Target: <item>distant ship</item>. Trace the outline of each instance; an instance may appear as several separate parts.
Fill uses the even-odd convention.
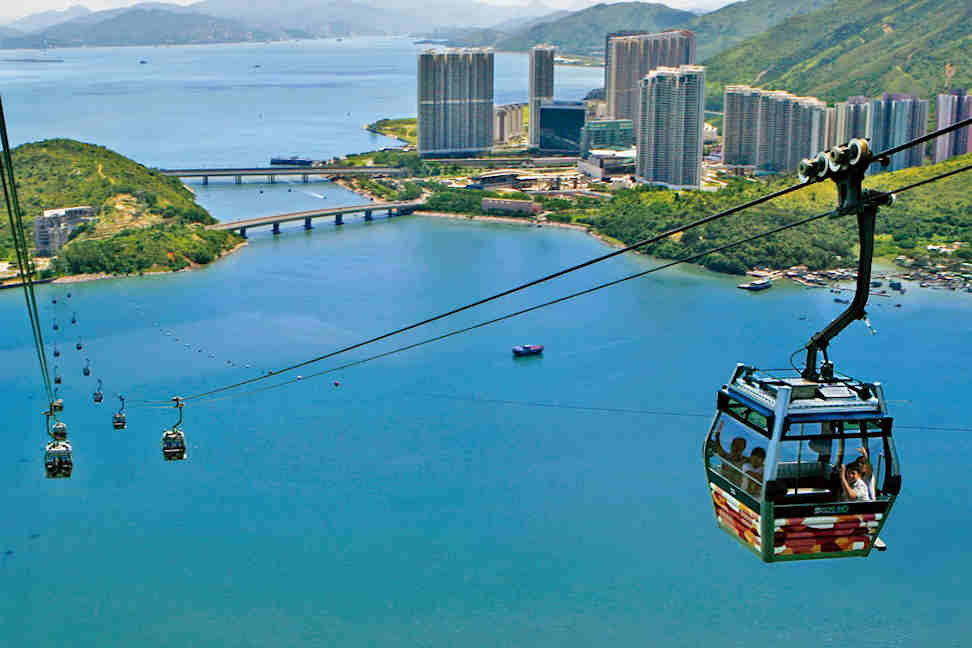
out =
[[[759,291],[767,289],[772,287],[772,281],[769,279],[762,279],[738,285],[738,288],[746,290]]]
[[[524,345],[518,345],[513,347],[512,350],[514,356],[520,356],[537,355],[542,354],[544,348],[543,345],[529,344]]]
[[[313,160],[306,158],[302,158],[295,156],[285,158],[283,157],[273,157],[269,160],[271,165],[307,166],[311,166],[313,164]]]

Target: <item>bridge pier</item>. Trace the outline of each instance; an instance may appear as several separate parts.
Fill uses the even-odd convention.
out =
[[[275,184],[275,177],[274,175],[270,175],[268,176],[269,184]]]
[[[208,185],[208,176],[204,176],[206,175],[202,176],[202,183],[204,186]]]
[[[304,226],[305,230],[309,230],[312,229],[312,223],[311,225],[312,218],[308,216],[304,220]]]
[[[388,208],[387,213],[387,217],[392,217],[394,208]]]
[[[279,235],[280,233],[280,223],[278,222],[274,222],[272,226],[272,231],[274,235]]]
[[[372,210],[365,210],[364,213],[364,220],[367,221],[373,221]]]
[[[343,219],[343,214],[339,214],[341,213],[335,215],[335,225],[342,225],[344,224]]]
[[[302,182],[305,184],[309,183],[309,176],[308,174],[304,174],[303,176],[302,174]]]
[[[246,232],[247,228],[245,227],[240,227],[239,232],[241,237],[245,239],[247,238],[247,236]]]
[[[235,184],[240,185],[242,184],[242,176],[240,175],[236,175],[235,178]]]

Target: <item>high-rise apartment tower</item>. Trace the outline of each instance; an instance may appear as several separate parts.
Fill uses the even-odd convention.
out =
[[[459,49],[442,52],[428,50],[418,55],[418,148],[420,155],[462,155],[488,150],[493,143],[494,108],[493,103],[494,55],[491,49]]]
[[[872,150],[876,152],[902,144],[909,140],[923,136],[926,132],[929,102],[912,95],[885,93],[882,97],[871,101],[868,125],[868,135],[871,139]],[[925,145],[917,145],[893,155],[889,166],[883,167],[878,163],[873,163],[868,171],[875,173],[883,170],[892,171],[921,165],[924,157]]]
[[[643,34],[607,37],[605,59],[606,63],[605,86],[608,116],[613,119],[636,119],[639,100],[641,81],[650,71],[660,67],[673,67],[695,64],[695,34],[687,30],[674,30],[655,34]]]
[[[944,128],[955,123],[972,117],[972,96],[967,95],[965,90],[954,90],[948,93],[938,95],[936,103],[936,130]],[[951,157],[968,153],[972,153],[972,127],[966,127],[938,137],[933,143],[933,159],[935,163],[941,162]]]
[[[533,148],[540,146],[540,134],[539,121],[540,107],[544,101],[553,101],[554,95],[554,61],[557,49],[551,45],[536,45],[529,52],[529,110],[528,145]]]
[[[701,181],[701,168],[704,116],[705,70],[702,66],[684,65],[677,68],[660,67],[648,73],[640,85],[639,119],[637,123],[637,156],[636,175],[642,181],[660,184],[673,188],[699,188]]]
[[[824,102],[812,97],[799,97],[783,91],[772,91],[733,84],[725,88],[723,128],[723,160],[726,165],[752,168],[764,171],[781,172],[795,170],[801,160],[829,147],[834,131],[832,120],[835,113],[828,108]]]

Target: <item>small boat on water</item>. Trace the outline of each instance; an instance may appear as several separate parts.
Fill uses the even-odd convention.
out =
[[[889,287],[894,290],[901,290],[902,288],[902,284],[900,281],[892,280],[889,283]]]
[[[544,348],[543,345],[529,344],[524,345],[517,345],[512,348],[512,352],[514,356],[525,356],[542,354]]]
[[[761,279],[738,285],[738,288],[753,291],[760,291],[772,287],[772,280],[768,279]]]
[[[837,303],[844,304],[848,304],[852,301],[850,299],[835,297],[834,300]]]

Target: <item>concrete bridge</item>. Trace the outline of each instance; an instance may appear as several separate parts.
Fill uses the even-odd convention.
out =
[[[376,202],[358,205],[303,211],[214,224],[205,229],[238,231],[245,239],[247,228],[271,225],[273,234],[280,234],[280,224],[295,221],[304,221],[304,229],[312,229],[312,219],[323,217],[333,217],[335,225],[343,225],[343,217],[348,214],[363,213],[365,221],[371,221],[375,212],[386,211],[388,217],[411,213],[425,204],[425,199],[395,202]]]
[[[202,183],[207,186],[210,177],[234,177],[236,184],[242,184],[242,177],[261,176],[267,177],[270,184],[274,184],[276,176],[301,176],[303,182],[308,183],[310,176],[321,176],[325,177],[336,176],[364,175],[373,176],[403,176],[406,170],[396,167],[352,167],[324,166],[320,167],[298,166],[276,166],[272,167],[222,168],[158,169],[159,173],[166,176],[185,178],[202,177]]]

